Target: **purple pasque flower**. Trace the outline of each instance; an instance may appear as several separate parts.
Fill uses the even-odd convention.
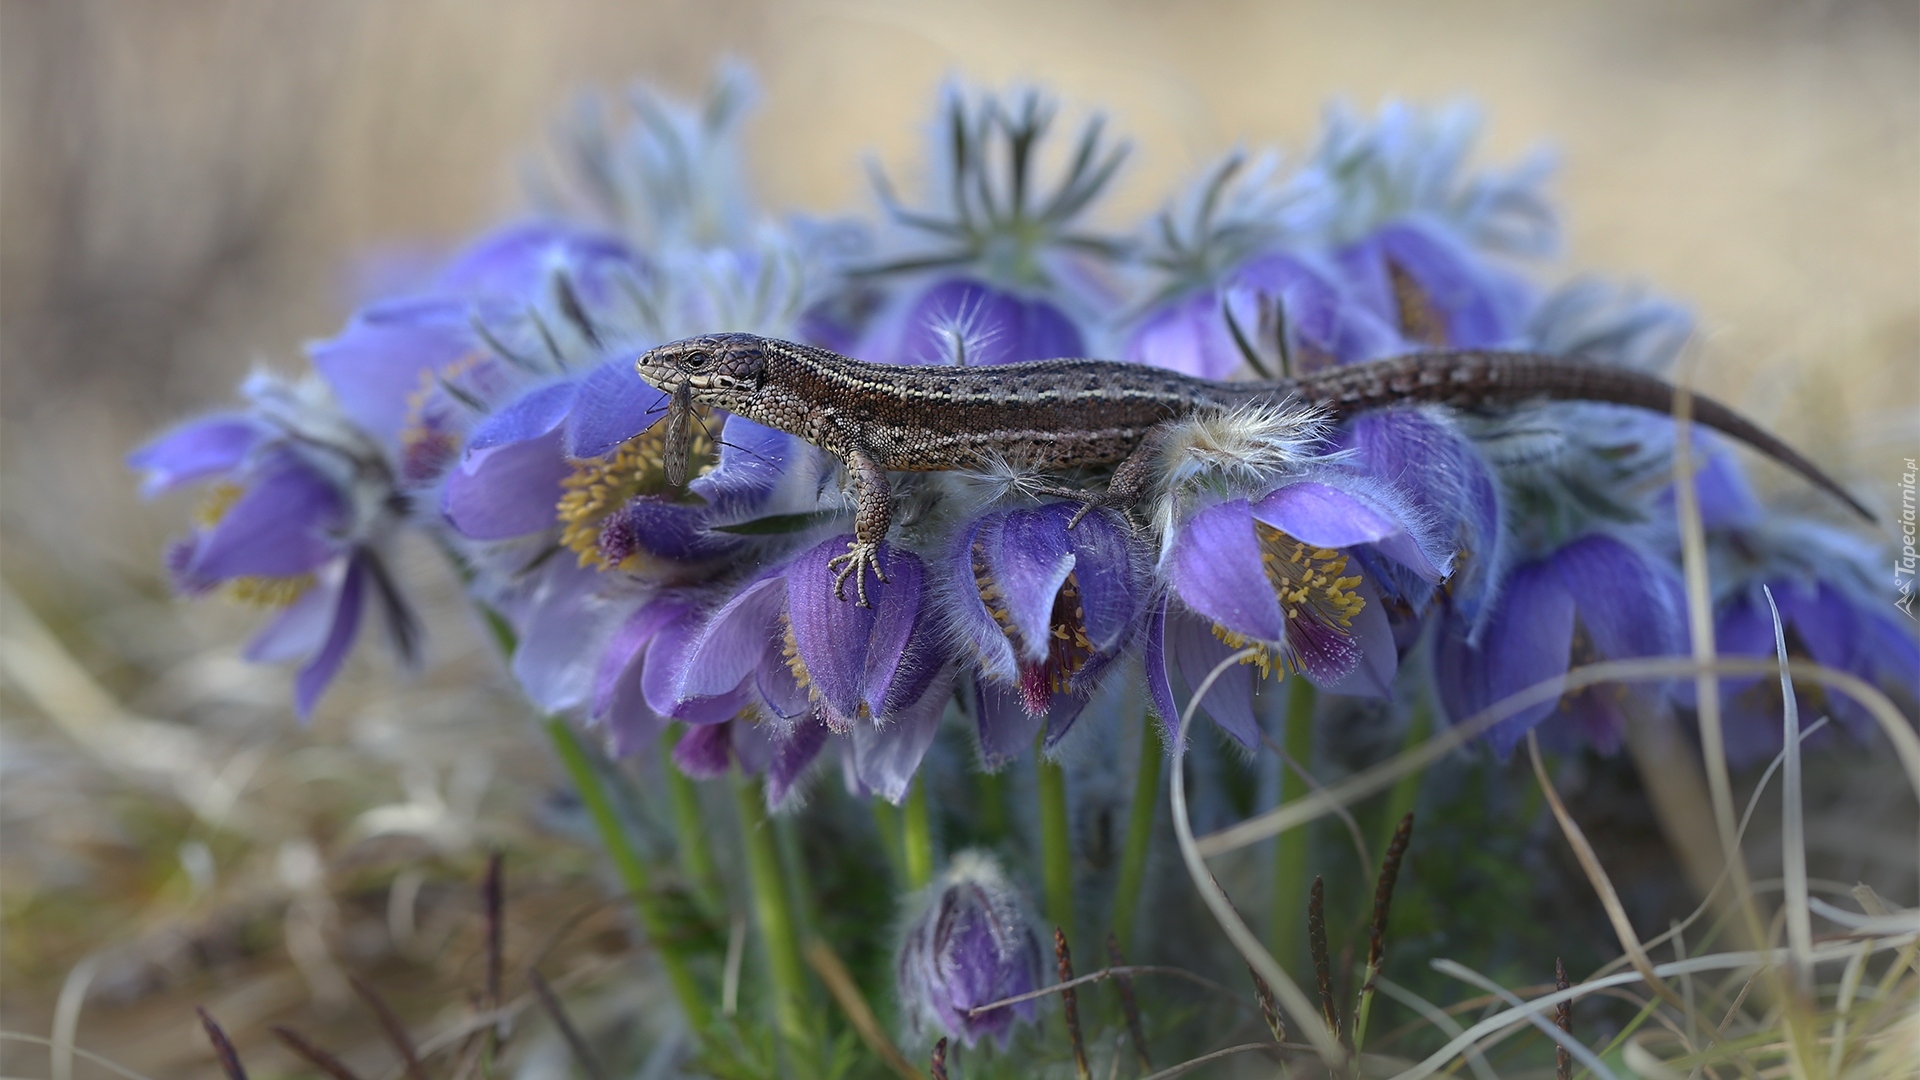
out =
[[[1534,301],[1524,281],[1492,265],[1444,226],[1432,220],[1410,218],[1389,223],[1334,254],[1353,296],[1412,344],[1430,347],[1496,347],[1514,344],[1526,328],[1526,317]]]
[[[990,365],[1086,355],[1083,335],[1073,320],[1050,300],[1001,289],[969,277],[952,277],[930,286],[904,309],[904,315],[890,324],[883,320],[874,334],[892,338],[894,345],[864,350],[887,362],[913,364]]]
[[[1295,374],[1390,355],[1402,345],[1394,327],[1353,297],[1333,274],[1301,255],[1278,251],[1253,257],[1224,276],[1217,286],[1200,288],[1156,307],[1130,333],[1125,352],[1127,359],[1213,379],[1226,379],[1246,369],[1245,352],[1234,336],[1235,327],[1269,366],[1279,359],[1274,339],[1280,335]]]
[[[1170,672],[1177,669],[1190,691],[1196,689],[1217,663],[1249,645],[1258,651],[1252,658],[1226,670],[1201,705],[1212,719],[1245,747],[1258,747],[1262,735],[1251,704],[1262,679],[1276,672],[1301,674],[1329,692],[1386,697],[1398,662],[1394,637],[1375,585],[1350,556],[1356,548],[1396,562],[1429,583],[1447,575],[1451,561],[1433,526],[1393,487],[1349,470],[1320,465],[1256,498],[1229,498],[1194,512],[1172,530],[1160,568],[1171,590],[1149,616],[1145,652],[1146,676],[1157,709],[1171,733],[1178,718]]]
[[[1024,752],[1044,722],[1048,747],[1057,742],[1084,708],[1098,684],[1133,639],[1149,589],[1150,569],[1127,524],[1111,511],[1096,510],[1068,529],[1079,507],[1065,503],[993,511],[964,524],[957,532],[944,566],[945,621],[960,649],[970,654],[976,674],[974,702],[983,758],[994,769]]]
[[[1433,528],[1439,539],[1437,547],[1451,552],[1454,559],[1445,586],[1450,601],[1473,623],[1483,615],[1505,569],[1507,542],[1500,485],[1481,452],[1442,411],[1417,408],[1372,411],[1350,419],[1335,432],[1330,444],[1345,466],[1389,484],[1400,493],[1413,514]],[[1424,569],[1412,571],[1394,559],[1367,560],[1374,584],[1415,612],[1424,611],[1435,594],[1435,581]]]
[[[1920,651],[1911,628],[1881,610],[1882,605],[1862,599],[1852,590],[1836,583],[1783,577],[1766,583],[1778,608],[1790,655],[1807,657],[1823,666],[1850,673],[1879,688],[1910,711],[1920,700]],[[1730,761],[1738,766],[1766,760],[1782,749],[1782,701],[1778,677],[1723,678],[1725,750]],[[1722,657],[1745,656],[1771,660],[1776,654],[1772,614],[1759,581],[1748,581],[1720,603],[1715,620],[1715,647]],[[1850,696],[1815,683],[1796,683],[1795,690],[1802,717],[1830,716],[1858,742],[1870,742],[1876,725],[1870,714]]]
[[[1719,654],[1771,660],[1776,655],[1772,614],[1762,589],[1771,589],[1791,655],[1858,676],[1909,708],[1920,702],[1920,652],[1912,629],[1873,599],[1882,552],[1852,533],[1817,522],[1767,513],[1753,496],[1738,465],[1723,447],[1711,446],[1695,479],[1715,589],[1715,641]],[[1781,698],[1778,678],[1747,676],[1721,679],[1727,754],[1737,765],[1765,759],[1781,749]],[[1828,715],[1860,742],[1869,740],[1875,725],[1868,713],[1850,696],[1804,681],[1794,688],[1805,718]],[[1678,697],[1691,702],[1691,685],[1682,683]]]
[[[1042,978],[1040,941],[1027,914],[1026,900],[987,853],[966,850],[955,856],[949,869],[923,895],[923,906],[909,923],[896,960],[899,995],[909,1036],[917,1042],[929,1036],[929,1027],[972,1046],[983,1037],[993,1038],[1003,1049],[1016,1020],[1031,1024],[1036,1012],[1032,1001],[975,1013],[976,1008],[1038,989]]]
[[[846,548],[849,537],[843,533],[819,542],[742,583],[676,647],[653,643],[639,687],[654,714],[696,725],[732,718],[749,705],[780,746],[803,733],[810,746],[820,731],[848,737],[849,771],[862,787],[897,803],[902,800],[952,695],[952,664],[940,647],[921,561],[909,552],[883,544],[881,558],[887,580],[870,589],[871,609],[836,600],[829,561]],[[807,761],[825,744],[821,734]]]
[[[1442,624],[1433,661],[1441,702],[1457,723],[1520,691],[1560,675],[1576,664],[1677,654],[1684,648],[1684,605],[1678,579],[1671,567],[1622,537],[1594,532],[1511,568],[1476,636],[1469,620],[1456,611]],[[1625,722],[1619,703],[1622,693],[1657,699],[1666,692],[1659,684],[1599,685],[1532,706],[1494,725],[1485,738],[1503,759],[1536,725],[1549,748],[1567,749],[1584,744],[1610,755],[1621,746]]]
[[[259,373],[244,384],[252,409],[191,421],[128,455],[128,465],[147,474],[142,491],[149,497],[193,483],[211,483],[196,513],[193,531],[170,544],[166,561],[177,591],[192,596],[213,591],[278,612],[247,646],[246,658],[259,662],[300,662],[294,693],[297,712],[306,719],[350,652],[369,600],[383,612],[396,652],[409,664],[417,655],[418,625],[387,569],[380,549],[405,511],[378,448],[336,411],[324,388],[315,382],[296,384]]]
[[[377,302],[357,311],[338,337],[309,346],[309,357],[349,417],[385,446],[403,482],[417,487],[432,483],[456,457],[467,432],[489,410],[511,398],[530,381],[562,371],[562,358],[552,350],[593,346],[596,316],[613,300],[622,279],[635,283],[648,275],[643,261],[616,238],[560,223],[536,222],[502,228],[479,241],[449,263],[422,294]],[[567,316],[546,320],[530,313],[544,307],[559,307]]]

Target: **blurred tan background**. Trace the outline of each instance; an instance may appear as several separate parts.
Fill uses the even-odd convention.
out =
[[[173,604],[158,581],[159,549],[185,505],[140,506],[119,458],[158,424],[229,401],[233,381],[256,362],[294,370],[302,341],[331,334],[349,309],[351,267],[373,249],[449,245],[517,208],[515,173],[575,93],[643,78],[690,95],[723,55],[747,59],[762,78],[763,102],[749,127],[751,166],[770,207],[866,210],[865,154],[899,168],[916,157],[934,90],[945,77],[1044,83],[1075,108],[1104,105],[1137,148],[1104,217],[1125,223],[1234,142],[1305,149],[1324,101],[1474,97],[1486,107],[1488,160],[1504,163],[1543,141],[1557,148],[1569,247],[1562,266],[1640,280],[1695,306],[1704,327],[1700,382],[1778,428],[1882,505],[1894,499],[1899,460],[1920,450],[1920,5],[1772,0],[1413,3],[772,2],[373,0],[286,2],[8,0],[0,4],[0,480],[5,612],[0,998],[5,1029],[44,1033],[60,1022],[85,1045],[157,1074],[210,1067],[182,1011],[193,1002],[223,1003],[250,1052],[272,1061],[258,1030],[278,1015],[355,1032],[337,975],[357,947],[422,985],[471,976],[472,948],[458,945],[479,843],[531,846],[551,779],[537,755],[499,753],[532,737],[474,637],[438,634],[434,671],[397,689],[384,663],[358,658],[310,732],[294,728],[283,674],[245,669],[234,657],[253,615],[217,604]],[[452,920],[431,963],[382,953],[395,866],[428,865],[422,911],[442,897]],[[589,857],[548,854],[522,864],[530,906],[595,903]],[[27,1076],[62,1067],[37,1047],[1,1044],[0,1071]],[[458,627],[458,602],[442,582],[435,625]],[[590,967],[598,945],[583,931],[571,954]]]

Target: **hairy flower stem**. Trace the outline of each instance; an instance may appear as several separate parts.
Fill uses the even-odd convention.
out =
[[[904,866],[909,889],[917,890],[925,887],[931,880],[934,856],[931,826],[929,816],[926,778],[922,775],[914,780],[904,807],[903,824],[903,840]]]
[[[1040,820],[1040,842],[1046,918],[1071,940],[1074,931],[1072,879],[1072,860],[1065,778],[1063,768],[1043,755],[1036,739],[1036,765]]]
[[[1111,921],[1112,931],[1122,952],[1129,948],[1145,873],[1157,802],[1163,752],[1152,714],[1143,712],[1139,755],[1127,833],[1119,870]]]
[[[762,779],[736,772],[733,783],[756,921],[766,946],[776,1027],[791,1046],[803,1045],[807,1030],[804,1009],[809,994],[794,919],[773,827],[767,816]]]
[[[711,1015],[707,1000],[693,974],[652,889],[648,869],[637,852],[584,745],[564,718],[552,717],[543,724],[563,766],[580,797],[651,942],[658,953],[690,1026],[698,1033],[709,1026]]]
[[[984,772],[977,773],[973,824],[978,843],[991,844],[1004,838],[1007,828],[1005,805],[1006,776],[1004,772]]]
[[[901,809],[889,802],[883,797],[875,796],[872,801],[873,818],[890,869],[896,881],[905,885],[910,881],[905,858],[902,817]]]
[[[1383,849],[1391,844],[1394,832],[1405,817],[1417,808],[1419,791],[1425,772],[1424,768],[1410,773],[1396,782],[1389,792],[1380,834],[1376,849]],[[1433,703],[1425,693],[1414,693],[1409,704],[1407,728],[1400,748],[1403,753],[1413,750],[1426,742],[1433,729]]]
[[[659,751],[670,799],[674,823],[677,852],[694,894],[704,911],[711,916],[723,915],[725,905],[711,848],[711,842],[703,827],[698,792],[693,781],[671,765],[671,754],[681,732],[675,725],[662,733]]]
[[[1302,958],[1308,855],[1308,833],[1304,825],[1276,837],[1274,886],[1270,933],[1275,959],[1285,968],[1296,968]],[[1314,687],[1304,676],[1294,675],[1288,687],[1283,744],[1290,759],[1305,769],[1311,762],[1313,743],[1313,722],[1317,695]],[[1279,795],[1282,806],[1308,795],[1306,781],[1283,763]]]

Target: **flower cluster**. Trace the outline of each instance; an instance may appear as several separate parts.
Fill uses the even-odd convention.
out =
[[[1329,693],[1391,697],[1405,657],[1428,665],[1445,711],[1457,720],[1582,661],[1685,651],[1670,492],[1673,428],[1665,418],[1597,404],[1545,404],[1483,417],[1415,407],[1376,412],[1339,425],[1286,403],[1193,417],[1170,435],[1143,521],[1043,499],[1017,470],[903,476],[870,607],[836,600],[831,559],[847,547],[851,508],[837,461],[792,435],[698,409],[678,424],[632,364],[647,347],[696,333],[750,330],[889,363],[990,365],[1072,355],[1112,356],[1211,378],[1277,377],[1435,347],[1528,348],[1658,371],[1689,334],[1685,312],[1653,298],[1586,280],[1545,289],[1534,276],[1558,237],[1539,160],[1503,173],[1469,169],[1473,114],[1389,106],[1370,119],[1336,111],[1300,166],[1231,154],[1132,235],[1099,233],[1086,222],[1127,157],[1097,117],[1057,146],[1055,107],[1040,94],[945,95],[937,114],[931,189],[914,202],[879,177],[880,222],[778,218],[755,209],[741,174],[737,129],[751,86],[730,70],[698,108],[636,91],[626,118],[585,106],[572,118],[537,216],[483,235],[414,293],[373,302],[310,352],[313,374],[300,384],[256,376],[243,411],[194,422],[133,454],[152,491],[210,481],[197,526],[167,560],[182,592],[220,591],[279,609],[248,655],[302,661],[297,702],[305,715],[345,658],[370,598],[409,657],[418,635],[381,551],[399,528],[429,532],[470,574],[472,593],[514,631],[513,674],[534,703],[602,730],[615,753],[640,751],[677,724],[673,763],[696,778],[738,767],[764,774],[770,802],[790,803],[807,766],[831,751],[853,788],[899,802],[950,711],[972,724],[988,769],[1065,736],[1105,681],[1139,671],[1163,722],[1224,658],[1246,649],[1202,703],[1221,731],[1250,749],[1261,741],[1258,701],[1276,679],[1302,677]],[[1702,436],[1700,481],[1719,571],[1722,649],[1771,654],[1761,585],[1779,595],[1795,648],[1912,697],[1914,637],[1865,598],[1863,545],[1817,522],[1761,512],[1728,452]],[[1623,698],[1597,689],[1515,715],[1488,735],[1501,754],[1536,726],[1550,742],[1611,750],[1621,741]],[[1747,754],[1766,750],[1766,679],[1728,684],[1756,724],[1733,741]],[[1681,689],[1652,686],[1648,702],[1686,705]],[[1822,704],[1860,734],[1852,705]]]

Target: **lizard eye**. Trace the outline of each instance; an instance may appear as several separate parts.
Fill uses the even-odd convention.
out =
[[[683,367],[690,371],[699,371],[710,365],[713,359],[713,354],[702,352],[696,352],[688,356],[682,361]]]

